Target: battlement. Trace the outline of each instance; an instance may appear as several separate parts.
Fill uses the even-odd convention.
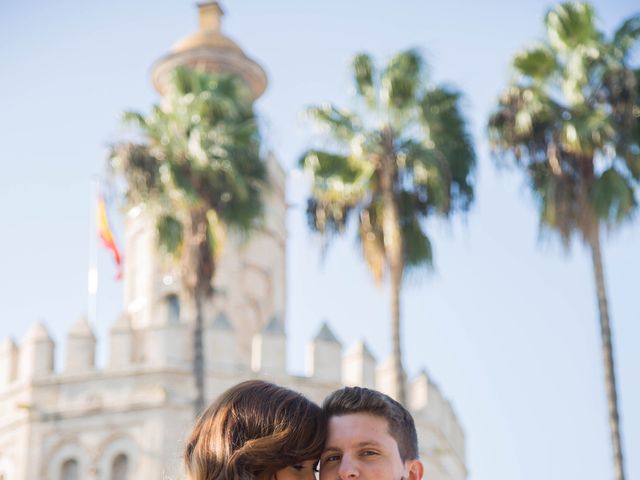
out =
[[[80,411],[97,407],[95,403],[116,405],[131,402],[131,398],[119,401],[105,398],[119,394],[104,383],[119,377],[119,385],[130,383],[130,392],[136,391],[135,382],[146,384],[145,398],[149,398],[150,390],[164,399],[168,393],[161,388],[148,386],[162,372],[190,379],[189,332],[186,324],[176,321],[134,330],[125,314],[111,324],[108,357],[104,367],[98,368],[95,363],[96,337],[86,318],[79,319],[67,333],[65,363],[58,368],[54,364],[56,345],[45,325],[38,321],[18,344],[10,338],[0,342],[0,403],[14,392],[51,385],[60,387],[82,383],[84,394],[80,397],[63,401],[66,408],[74,406]],[[243,363],[236,350],[236,332],[224,313],[219,313],[205,325],[204,334],[206,375],[211,383],[220,378],[225,383],[233,383],[243,378],[263,377],[298,388],[320,402],[325,391],[330,391],[343,385],[358,385],[377,389],[392,395],[390,361],[378,362],[363,341],[359,341],[344,351],[342,345],[325,321],[307,347],[306,377],[296,377],[288,374],[286,368],[286,334],[282,321],[275,316],[253,340],[251,364]],[[407,383],[408,403],[418,422],[424,423],[463,459],[464,455],[464,434],[450,403],[424,371]],[[4,422],[0,411],[0,425]]]

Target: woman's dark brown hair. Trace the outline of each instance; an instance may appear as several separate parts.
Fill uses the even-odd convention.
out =
[[[319,458],[326,436],[326,424],[321,408],[299,393],[267,382],[254,380],[241,383],[225,391],[199,418],[190,436],[184,456],[186,467],[190,480],[248,480],[268,478],[280,469],[306,461]]]

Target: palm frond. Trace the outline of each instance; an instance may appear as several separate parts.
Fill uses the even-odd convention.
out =
[[[440,210],[447,214],[451,204],[463,210],[468,210],[473,200],[473,187],[476,159],[472,138],[468,131],[468,123],[464,117],[460,106],[461,94],[456,90],[445,87],[438,87],[427,90],[420,103],[423,123],[427,129],[429,148],[439,161],[438,166],[439,177],[448,183],[447,192],[448,201],[440,204]]]
[[[376,283],[380,284],[383,280],[387,263],[384,242],[383,232],[381,222],[381,207],[380,202],[372,202],[365,208],[359,214],[358,233],[363,256]]]
[[[541,82],[545,80],[552,74],[557,72],[557,62],[553,51],[545,46],[541,45],[536,47],[524,50],[517,54],[513,61],[513,66],[519,74],[530,78],[535,82]]]
[[[416,221],[403,224],[402,229],[403,249],[405,269],[409,273],[426,268],[428,271],[433,269],[433,248],[430,240],[419,223]]]
[[[148,129],[147,119],[140,113],[135,111],[125,111],[122,116],[122,123],[126,125],[131,125],[135,126],[144,130]]]
[[[592,6],[587,3],[567,2],[559,5],[553,8],[547,13],[545,21],[547,29],[547,35],[552,47],[562,52],[565,52],[582,45],[588,45],[593,41],[598,39],[599,35],[595,25],[595,14]]]
[[[191,94],[195,91],[197,91],[198,77],[198,73],[183,66],[179,66],[171,72],[169,80],[170,95],[175,98],[185,97],[187,95]]]
[[[361,126],[356,116],[352,113],[338,108],[332,105],[324,105],[307,108],[306,115],[313,119],[317,126],[324,130],[328,134],[342,142],[349,142],[354,135],[358,134],[361,130]]]
[[[172,72],[166,104],[154,106],[148,116],[133,112],[125,113],[125,121],[138,124],[147,144],[122,146],[114,157],[120,159],[120,171],[126,180],[131,199],[155,201],[175,213],[191,209],[213,212],[219,220],[241,231],[249,231],[256,225],[263,212],[262,197],[267,178],[266,167],[260,156],[260,137],[248,89],[237,76],[229,75],[213,75],[181,67]]]
[[[231,229],[241,234],[246,235],[260,228],[264,219],[264,210],[263,197],[264,193],[268,191],[268,184],[264,183],[253,183],[248,185],[247,191],[248,193],[244,198],[240,199],[232,194],[223,193],[218,199],[215,210],[218,214],[221,221]]]
[[[409,270],[416,270],[426,267],[427,271],[431,269],[433,265],[433,252],[431,243],[424,230],[421,220],[424,216],[425,200],[421,197],[419,192],[405,189],[400,192],[398,196],[398,207],[402,236],[404,261],[405,267]]]
[[[182,223],[173,215],[169,214],[161,214],[156,221],[156,228],[159,245],[165,252],[173,256],[177,256],[180,254],[183,243],[183,238],[184,236]]]
[[[631,216],[637,206],[637,201],[633,187],[625,176],[612,167],[603,172],[595,182],[593,188],[592,201],[595,211],[599,218],[612,225],[618,223]]]
[[[422,84],[422,76],[424,64],[422,57],[417,50],[411,49],[397,54],[391,59],[381,76],[382,98],[391,110],[400,113],[404,112],[415,104],[416,99],[419,89]]]
[[[207,236],[210,252],[211,250],[211,255],[214,260],[218,258],[223,251],[226,239],[226,235],[225,222],[220,217],[215,210],[211,209],[206,213],[207,221]]]
[[[132,144],[116,144],[112,149],[110,154],[109,161],[110,165],[114,172],[124,177],[126,185],[125,195],[131,204],[150,201],[155,197],[162,194],[162,186],[159,174],[159,159],[152,154],[146,145]]]
[[[372,59],[364,54],[355,58],[354,65],[358,93],[362,96],[369,95],[369,89],[377,89],[374,96],[382,100],[372,113],[376,126],[370,128],[371,120],[331,106],[316,107],[307,111],[326,127],[327,138],[338,152],[310,149],[302,155],[298,163],[312,178],[312,188],[307,207],[307,216],[311,229],[331,236],[343,232],[353,212],[358,215],[358,236],[364,258],[375,280],[380,281],[386,267],[387,257],[382,226],[384,211],[382,207],[382,191],[389,178],[388,168],[392,169],[392,196],[401,213],[398,226],[402,235],[408,235],[403,241],[407,265],[411,267],[431,265],[432,255],[431,243],[419,223],[433,213],[448,215],[454,211],[467,209],[473,200],[473,176],[476,158],[466,121],[461,112],[459,92],[443,86],[426,91],[424,83],[424,61],[416,50],[408,50],[395,55],[381,74],[378,83]]]
[[[308,224],[311,230],[321,233],[329,238],[336,234],[343,232],[348,222],[350,215],[353,210],[353,205],[348,202],[342,202],[336,197],[337,201],[329,201],[316,195],[313,195],[308,199],[306,212]]]
[[[636,45],[640,37],[640,15],[634,15],[629,18],[614,32],[613,43],[620,51],[622,59],[626,59]]]
[[[299,166],[308,171],[316,178],[326,181],[331,178],[336,178],[345,183],[351,183],[357,180],[360,172],[351,165],[347,156],[315,149],[306,151],[299,159]]]
[[[548,230],[558,233],[565,247],[569,246],[572,236],[580,230],[580,216],[579,185],[575,183],[575,179],[567,175],[555,176],[545,163],[536,163],[529,166],[531,188],[535,199],[537,201],[540,214],[540,224],[541,230]]]
[[[450,191],[451,181],[451,174],[448,162],[435,150],[431,144],[425,145],[419,142],[409,141],[404,143],[402,158],[406,168],[401,171],[404,178],[402,183],[409,184],[415,189],[416,193],[422,195],[425,206],[422,212],[426,217],[433,209],[440,213],[446,214],[450,211],[451,203]]]
[[[356,92],[365,99],[370,106],[374,106],[376,102],[376,97],[374,81],[375,69],[372,59],[368,54],[360,53],[355,56],[352,62],[352,66],[356,88]]]
[[[636,182],[640,182],[640,154],[635,154],[631,152],[625,152],[624,159],[625,164],[631,176]]]

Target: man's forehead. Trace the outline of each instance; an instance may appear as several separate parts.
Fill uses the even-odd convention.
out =
[[[363,412],[331,416],[329,420],[329,428],[327,442],[324,449],[351,447],[358,447],[375,444],[382,445],[387,444],[391,441],[395,443],[395,439],[390,435],[388,421],[383,417]]]

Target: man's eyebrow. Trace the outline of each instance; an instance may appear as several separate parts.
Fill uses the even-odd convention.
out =
[[[383,446],[382,444],[373,440],[369,440],[371,441],[365,441],[359,442],[356,446],[357,448],[370,447],[375,447],[382,448]],[[341,449],[337,447],[330,446],[326,448],[322,451],[323,456],[325,453],[329,452],[342,452],[342,449]]]
[[[370,446],[381,447],[382,445],[382,444],[376,441],[370,440],[372,441],[364,441],[357,444],[357,447],[363,447]]]

